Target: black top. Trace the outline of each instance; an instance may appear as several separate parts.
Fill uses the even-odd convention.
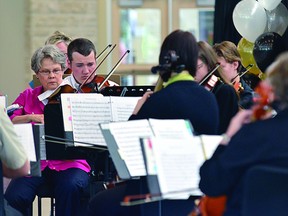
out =
[[[211,159],[206,161],[200,169],[200,174],[201,178],[200,183],[200,189],[207,195],[212,196],[227,195],[228,199],[225,216],[234,216],[241,215],[242,202],[243,198],[243,178],[247,170],[252,167],[258,165],[269,165],[277,167],[288,167],[288,147],[287,143],[288,137],[287,129],[288,125],[288,109],[278,113],[275,117],[270,119],[257,121],[243,126],[232,138],[230,142],[227,146],[219,145]]]
[[[152,118],[161,119],[189,119],[197,135],[198,134],[217,134],[219,120],[217,102],[213,94],[209,92],[203,87],[197,83],[193,81],[178,81],[169,85],[160,91],[152,94],[143,105],[139,111],[137,115],[132,115],[129,120]]]
[[[212,90],[212,92],[215,96],[218,104],[219,110],[219,118],[220,122],[218,132],[218,134],[222,134],[225,133],[233,116],[237,113],[239,109],[238,100],[238,96],[236,92],[232,86],[228,84],[226,84],[220,81],[218,81],[215,86]]]
[[[240,93],[240,97],[239,106],[244,109],[250,109],[253,104],[253,97],[254,93],[250,86],[241,78],[240,77],[240,82],[243,88],[242,92],[241,90]]]

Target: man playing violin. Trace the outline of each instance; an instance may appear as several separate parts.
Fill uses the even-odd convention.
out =
[[[68,66],[72,71],[72,75],[64,79],[64,81],[69,83],[74,89],[81,91],[80,87],[86,86],[86,87],[90,88],[91,92],[97,92],[99,84],[105,79],[100,76],[96,75],[97,71],[95,71],[96,67],[96,49],[93,43],[89,40],[85,38],[77,38],[68,45],[68,49],[67,53],[68,57]],[[105,87],[117,84],[111,81],[106,81]]]

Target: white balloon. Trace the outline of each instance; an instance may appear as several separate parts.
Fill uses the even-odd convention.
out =
[[[235,27],[241,36],[251,42],[255,42],[258,36],[265,32],[266,27],[267,23],[267,16],[265,10],[257,1],[253,0],[241,0],[235,7],[233,11],[233,22]]]
[[[263,7],[267,10],[272,10],[274,9],[280,4],[281,0],[258,0],[258,1],[261,5]]]
[[[279,34],[281,36],[284,34],[288,25],[288,11],[284,4],[280,3],[275,9],[270,11],[266,11],[267,17],[267,27],[265,31],[266,32],[275,32]]]

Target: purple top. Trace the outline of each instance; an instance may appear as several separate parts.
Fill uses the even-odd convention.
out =
[[[15,116],[17,116],[29,114],[43,114],[44,112],[44,105],[40,100],[39,102],[38,95],[39,95],[44,92],[43,91],[43,87],[41,86],[39,87],[34,88],[36,89],[30,89],[30,88],[25,90],[21,93],[20,94],[13,103],[13,104],[17,104],[24,108],[13,111],[15,112],[10,117],[11,121]],[[81,169],[86,172],[89,172],[91,168],[90,167],[86,160],[41,160],[41,170],[44,170],[47,166],[51,169],[56,171],[65,170],[71,168],[77,168]],[[35,122],[31,122],[32,124]]]

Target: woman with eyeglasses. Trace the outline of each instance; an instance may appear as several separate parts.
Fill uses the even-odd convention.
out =
[[[222,74],[222,69],[220,65],[218,65],[217,59],[217,55],[213,49],[208,43],[203,41],[199,41],[198,44],[199,51],[198,53],[197,68],[195,77],[195,81],[204,86],[208,90],[212,92],[215,96],[218,104],[219,110],[219,123],[218,134],[221,134],[225,132],[227,128],[232,117],[237,113],[239,109],[238,104],[238,96],[232,85],[225,78]],[[214,70],[216,71],[213,74],[207,75]]]
[[[18,104],[22,109],[15,110],[13,114],[10,117],[13,123],[44,123],[44,106],[46,105],[45,101],[40,101],[38,97],[39,95],[48,90],[54,90],[60,85],[62,81],[63,71],[66,67],[65,62],[65,56],[58,48],[53,45],[47,45],[40,48],[36,51],[32,57],[31,62],[31,68],[35,73],[41,84],[40,86],[33,89],[27,89],[22,92],[16,99],[12,104]]]
[[[5,198],[8,204],[6,208],[6,215],[12,215],[11,211],[17,211],[24,215],[29,215],[29,209],[35,198],[38,193],[39,188],[48,188],[55,199],[55,211],[56,215],[80,215],[82,208],[80,198],[84,188],[88,186],[90,167],[86,160],[41,160],[41,177],[33,176],[18,178],[11,181],[5,193]],[[31,62],[31,68],[35,73],[41,84],[41,86],[31,89],[27,89],[20,94],[13,104],[18,104],[22,109],[16,110],[10,117],[13,123],[44,123],[44,108],[46,104],[45,100],[42,101],[38,96],[48,90],[53,90],[57,88],[62,81],[63,70],[65,69],[65,55],[54,45],[46,45],[37,50],[32,57]]]

